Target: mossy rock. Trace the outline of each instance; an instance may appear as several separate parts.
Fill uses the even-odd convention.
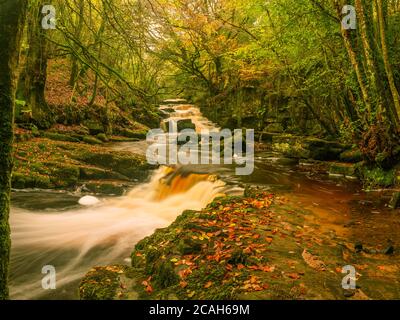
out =
[[[96,137],[97,139],[103,142],[108,142],[109,140],[107,136],[105,136],[107,135],[103,133],[99,133]]]
[[[356,174],[356,169],[355,165],[350,164],[346,163],[332,163],[330,166],[329,170],[329,174],[334,175],[351,176],[355,176]]]
[[[142,139],[146,139],[147,135],[147,132],[145,131],[135,131],[130,129],[122,128],[117,128],[116,130],[115,128],[115,133],[122,136],[130,138],[142,140]]]
[[[17,172],[13,172],[12,177],[12,187],[16,189],[38,188],[43,189],[49,189],[53,187],[55,187],[54,186],[51,181],[49,176],[48,176],[32,173],[30,175],[26,175],[22,173]]]
[[[155,285],[160,288],[164,289],[177,284],[179,283],[179,278],[175,271],[173,266],[171,262],[169,261],[162,261],[161,263],[157,264],[157,268],[156,266],[155,271],[153,274],[154,280]]]
[[[86,180],[93,180],[106,179],[129,180],[129,178],[111,170],[101,169],[102,168],[88,167],[80,167],[80,178]]]
[[[366,188],[370,189],[382,187],[388,187],[393,186],[396,182],[396,173],[395,169],[387,170],[377,167],[368,167],[361,164],[357,166],[357,173],[360,178],[363,182]]]
[[[77,142],[81,141],[77,138],[67,135],[58,133],[48,132],[44,132],[42,136],[51,140],[58,141],[73,142]]]
[[[400,207],[400,192],[395,192],[392,196],[388,206],[392,209],[396,209]]]
[[[361,151],[357,149],[352,149],[344,151],[340,155],[340,160],[344,162],[355,163],[361,162],[363,159],[363,157]]]
[[[100,181],[96,181],[98,182],[94,182],[86,183],[85,186],[88,190],[94,193],[99,194],[113,195],[120,196],[124,194],[125,192],[125,187],[122,185],[115,183]]]
[[[85,300],[114,300],[117,295],[117,290],[120,286],[119,274],[117,270],[115,272],[112,268],[100,267],[96,267],[89,272],[84,278],[81,282],[79,286],[79,291],[80,299]]]
[[[99,122],[92,120],[88,120],[83,123],[88,129],[90,135],[95,136],[101,133],[105,133],[105,130],[103,124]]]
[[[52,174],[50,179],[55,186],[58,187],[72,187],[76,185],[77,185],[78,181],[79,181],[80,173],[79,167],[75,166],[66,165],[64,166],[60,166],[60,164],[56,164],[60,167],[54,167],[52,170]]]
[[[83,142],[87,143],[88,144],[94,145],[98,145],[102,144],[102,141],[97,139],[97,138],[90,136],[84,136],[83,138]]]
[[[76,156],[76,158],[89,164],[112,170],[132,179],[140,179],[146,177],[147,171],[151,167],[146,161],[145,157],[140,156],[127,152],[98,152],[94,153],[90,152],[83,152]]]
[[[177,249],[181,255],[186,255],[195,254],[201,251],[202,247],[202,242],[198,240],[194,240],[189,238],[183,238],[185,239],[181,239],[177,246]]]

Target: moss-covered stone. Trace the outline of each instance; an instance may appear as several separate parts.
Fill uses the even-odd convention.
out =
[[[344,162],[348,162],[353,163],[361,162],[363,159],[361,151],[357,149],[351,149],[345,151],[340,154],[340,160]]]
[[[12,176],[12,187],[16,189],[25,189],[32,188],[49,189],[55,187],[55,186],[51,181],[49,176],[33,173],[29,175],[26,175],[18,172],[14,172]]]
[[[130,138],[142,140],[142,139],[146,139],[147,135],[147,131],[140,130],[138,131],[133,130],[124,128],[116,128],[114,132],[119,135]]]
[[[85,183],[85,187],[91,192],[98,194],[103,194],[120,196],[124,194],[125,192],[125,186],[118,183],[99,181],[93,182],[95,181],[91,182]]]
[[[120,286],[119,276],[121,271],[117,268],[111,268],[113,267],[106,268],[96,267],[89,272],[81,282],[79,286],[79,292],[81,300],[114,300],[117,296],[117,290]]]
[[[79,142],[80,140],[78,138],[74,137],[64,134],[49,132],[44,132],[43,135],[46,138],[56,141],[76,142]]]
[[[80,167],[80,178],[84,180],[97,180],[106,179],[115,180],[113,179],[120,180],[129,180],[127,177],[111,170],[104,169],[95,167]]]
[[[109,140],[107,136],[105,136],[107,135],[103,133],[99,133],[96,137],[97,139],[103,142],[108,142]]]
[[[109,152],[106,151],[102,152],[82,152],[74,156],[77,157],[76,158],[94,166],[98,166],[112,170],[132,179],[139,179],[145,177],[147,173],[147,171],[150,167],[144,157],[138,156],[128,152]]]
[[[65,188],[76,186],[79,180],[80,174],[80,172],[79,167],[75,166],[71,166],[65,165],[64,166],[60,166],[56,167],[53,168],[52,173],[50,179],[54,186],[58,188],[67,187]]]
[[[103,125],[101,122],[94,120],[88,120],[83,123],[88,129],[90,135],[95,136],[98,134],[103,133],[105,133],[105,130]]]
[[[348,163],[332,163],[330,164],[329,173],[331,175],[338,175],[346,177],[346,176],[351,177],[352,177],[356,175],[356,166]]]
[[[314,138],[307,138],[299,136],[287,135],[276,135],[272,137],[272,150],[281,153],[287,157],[305,159],[311,158],[317,160],[337,160],[342,152],[346,149],[346,146],[334,141],[330,141]]]
[[[389,170],[385,170],[381,168],[377,167],[371,167],[361,164],[357,165],[357,173],[360,178],[363,182],[366,188],[370,189],[393,186],[396,182],[396,173],[394,169]]]
[[[102,141],[94,137],[90,136],[84,136],[83,138],[83,142],[87,143],[88,144],[94,145],[98,145],[102,144]]]

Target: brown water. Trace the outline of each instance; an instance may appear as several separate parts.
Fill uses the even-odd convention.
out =
[[[187,209],[197,210],[203,208],[217,196],[224,194],[241,194],[246,185],[257,186],[285,196],[299,208],[310,209],[313,213],[310,218],[321,225],[327,230],[332,230],[352,240],[360,239],[375,246],[386,241],[390,232],[397,234],[400,219],[384,207],[386,199],[377,193],[364,193],[357,182],[345,180],[333,180],[326,176],[312,176],[299,170],[295,164],[282,165],[276,160],[279,155],[269,152],[256,154],[255,171],[251,176],[236,176],[233,166],[218,165],[187,166],[179,168],[161,168],[153,173],[148,182],[137,186],[125,196],[116,198],[101,198],[99,203],[93,206],[85,207],[78,205],[81,193],[51,192],[29,190],[13,193],[13,205],[11,217],[12,234],[11,295],[12,299],[76,299],[79,280],[92,266],[116,263],[129,263],[129,255],[135,243],[151,233],[157,228],[168,226],[181,212]],[[42,267],[46,265],[53,265],[57,272],[57,289],[53,291],[46,291],[41,288]],[[181,111],[180,117],[194,117],[198,127],[212,129],[213,125],[191,106],[176,108]],[[144,152],[147,145],[144,141],[133,143],[119,143],[112,146],[115,150],[130,150],[134,152]],[[346,223],[357,227],[345,228]],[[374,238],[368,235],[374,231]]]

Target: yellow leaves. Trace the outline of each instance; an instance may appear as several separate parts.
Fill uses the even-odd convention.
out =
[[[326,267],[323,261],[319,260],[319,259],[317,256],[313,255],[304,249],[302,256],[305,262],[312,268],[318,271],[325,271],[326,269]]]
[[[251,275],[248,280],[244,281],[244,286],[243,284],[242,289],[247,291],[249,292],[256,291],[260,291],[264,290],[268,288],[268,284],[262,284],[258,277],[253,275]]]

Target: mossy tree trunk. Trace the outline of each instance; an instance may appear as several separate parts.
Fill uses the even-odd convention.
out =
[[[29,47],[23,77],[23,97],[32,112],[32,118],[35,124],[42,128],[48,128],[53,122],[50,110],[46,102],[45,95],[45,89],[47,76],[48,42],[45,37],[46,30],[42,28],[42,24],[43,14],[40,12],[44,4],[42,0],[36,0],[31,2],[28,13],[27,21],[29,25],[28,32],[28,43]]]
[[[11,241],[10,236],[9,218],[12,160],[13,127],[14,117],[15,93],[16,88],[15,73],[17,67],[22,33],[26,11],[27,4],[27,0],[6,0],[0,2],[0,44],[0,81],[0,300],[8,299],[9,295],[8,286],[8,279],[10,248]]]
[[[392,112],[396,112],[398,116],[400,113],[400,96],[396,86],[392,67],[391,65],[389,51],[386,40],[386,30],[384,16],[384,9],[383,5],[382,0],[376,0],[377,7],[377,11],[379,23],[380,36],[382,51],[383,59],[388,81],[394,104],[395,108]],[[396,129],[399,130],[398,126]]]

